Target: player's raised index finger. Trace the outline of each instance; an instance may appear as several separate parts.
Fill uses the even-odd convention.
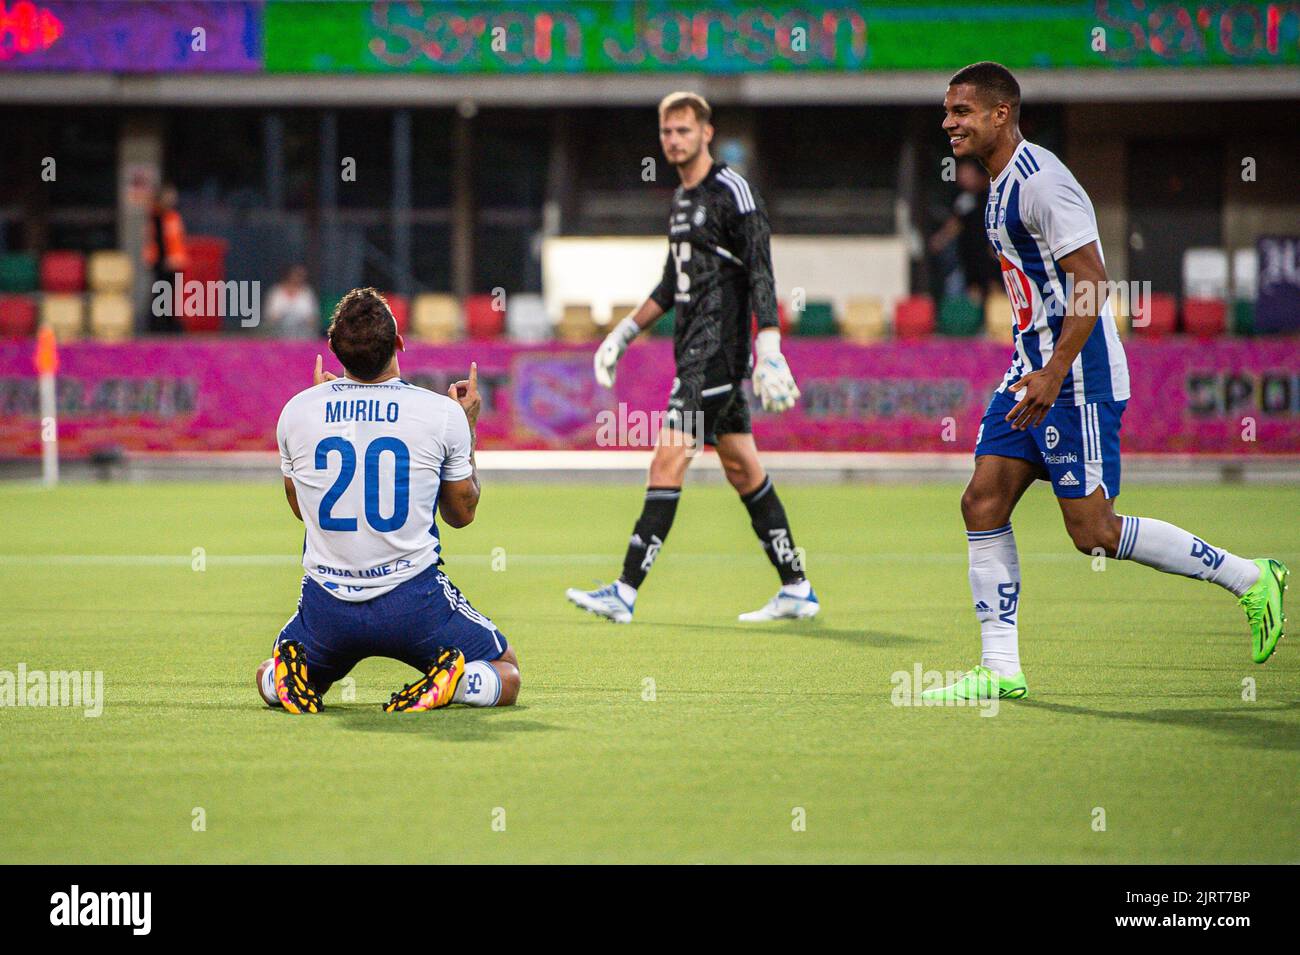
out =
[[[471,391],[477,391],[477,363],[472,361],[469,374],[468,384]]]
[[[314,377],[318,380],[322,376],[323,368],[323,360],[322,355],[318,354],[316,357],[314,373]]]

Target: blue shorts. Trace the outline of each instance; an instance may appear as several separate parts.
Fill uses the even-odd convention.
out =
[[[466,662],[498,659],[509,646],[504,636],[492,621],[478,612],[435,564],[385,594],[363,602],[348,602],[333,596],[309,576],[304,575],[297,613],[285,626],[276,641],[294,639],[305,647],[309,676],[321,694],[362,660],[375,656],[396,659],[422,671],[433,661],[438,647],[453,647],[463,652]]]
[[[1088,496],[1100,487],[1107,499],[1119,495],[1121,474],[1120,451],[1121,419],[1128,401],[1101,401],[1078,406],[1053,405],[1039,426],[1025,430],[1016,430],[1004,419],[1017,402],[1009,392],[995,392],[987,408],[978,431],[975,455],[995,455],[1027,460],[1044,467],[1057,498],[1080,498]]]

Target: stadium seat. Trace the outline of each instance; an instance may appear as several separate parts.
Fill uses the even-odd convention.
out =
[[[332,318],[334,310],[345,292],[323,292],[319,298],[320,316],[320,331],[323,336],[327,330]]]
[[[1240,299],[1233,303],[1232,328],[1234,334],[1240,336],[1252,336],[1255,331],[1255,301]]]
[[[195,280],[203,282],[225,280],[225,261],[228,245],[225,240],[217,237],[193,235],[186,238],[186,250],[187,260],[184,272],[186,280]]]
[[[824,301],[808,302],[795,327],[795,333],[800,336],[809,337],[823,337],[835,335],[836,331],[835,315],[832,303]]]
[[[396,321],[398,333],[402,335],[406,335],[409,325],[409,317],[410,305],[408,297],[398,292],[384,292],[383,294]]]
[[[558,340],[568,343],[584,343],[597,340],[602,337],[602,328],[595,323],[590,305],[571,304],[564,306],[563,314],[556,331]]]
[[[989,340],[1009,345],[1014,341],[1013,328],[1016,321],[1009,298],[1004,293],[993,293],[986,298],[984,305],[984,327],[985,335]]]
[[[131,302],[127,295],[120,293],[96,293],[91,296],[90,315],[90,333],[96,340],[112,342],[128,340],[132,335],[133,328]]]
[[[130,292],[133,279],[132,261],[125,253],[118,251],[100,251],[92,253],[89,259],[88,284],[92,292]]]
[[[651,335],[657,337],[672,337],[674,328],[675,314],[674,309],[669,309],[666,313],[659,318],[652,326],[650,330]]]
[[[938,317],[938,330],[940,334],[948,336],[969,336],[977,334],[983,326],[983,316],[979,305],[963,295],[945,298],[941,304]]]
[[[1254,247],[1235,250],[1232,256],[1232,299],[1254,302],[1257,298],[1258,266],[1257,251]]]
[[[1132,331],[1130,318],[1127,303],[1118,300],[1113,303],[1112,308],[1117,332],[1121,339],[1126,339],[1130,337]]]
[[[34,297],[18,294],[2,294],[0,298],[0,338],[25,338],[34,334],[37,323],[37,306]]]
[[[86,270],[86,262],[83,254],[75,251],[50,251],[43,256],[40,263],[40,277],[42,291],[56,293],[79,293],[85,290]]]
[[[551,334],[551,326],[542,296],[530,293],[511,295],[507,300],[506,333],[511,340],[522,342],[540,342],[548,340]]]
[[[1183,297],[1188,298],[1210,299],[1215,298],[1222,299],[1227,295],[1229,283],[1228,278],[1228,256],[1225,250],[1218,248],[1189,248],[1184,252],[1182,264],[1183,282]]]
[[[1223,300],[1215,298],[1186,298],[1183,304],[1183,327],[1186,333],[1202,338],[1210,338],[1224,335],[1227,327],[1226,306]]]
[[[22,293],[37,291],[37,261],[34,255],[23,253],[8,253],[0,256],[0,292],[11,292]]]
[[[879,341],[884,338],[886,330],[885,313],[882,301],[876,297],[852,297],[846,301],[844,313],[840,322],[840,330],[843,337],[849,341],[865,344]]]
[[[505,325],[505,310],[495,308],[496,298],[490,294],[473,294],[466,297],[464,303],[465,326],[467,335],[473,339],[493,339],[501,336]]]
[[[218,333],[222,331],[223,317],[218,313],[210,314],[204,309],[198,314],[181,314],[179,320],[183,330],[187,334],[207,334]],[[102,293],[106,294],[119,294],[117,293]]]
[[[1132,310],[1132,327],[1135,334],[1145,337],[1158,338],[1176,331],[1176,304],[1173,296],[1166,293],[1152,293],[1149,301],[1129,303]]]
[[[51,293],[42,296],[40,325],[51,327],[54,332],[57,341],[61,343],[78,340],[83,337],[85,330],[85,300],[83,295],[77,294]]]
[[[459,338],[463,332],[460,304],[454,295],[440,293],[426,293],[415,296],[411,310],[411,328],[413,337],[417,340],[432,343],[447,343]]]
[[[894,322],[895,336],[900,339],[913,339],[927,337],[935,331],[935,309],[933,299],[927,294],[919,294],[900,300],[895,309]]]

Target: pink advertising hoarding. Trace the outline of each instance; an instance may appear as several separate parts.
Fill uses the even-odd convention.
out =
[[[224,339],[183,339],[122,344],[78,343],[61,348],[58,388],[61,453],[76,458],[107,447],[150,452],[272,451],[278,412],[289,397],[308,383],[319,343]],[[944,339],[859,346],[832,340],[788,340],[785,349],[804,395],[796,409],[784,415],[754,414],[760,447],[778,450],[966,452],[972,447],[981,411],[1009,361],[1007,347],[986,341]],[[1300,454],[1300,340],[1293,339],[1133,341],[1127,344],[1134,392],[1124,419],[1123,446],[1127,451],[1238,454]],[[475,342],[438,346],[413,343],[400,358],[404,378],[441,391],[477,360],[486,405],[479,429],[481,447],[595,449],[604,423],[625,421],[632,438],[650,434],[645,415],[663,409],[673,374],[671,344],[663,339],[637,342],[624,357],[613,394],[594,384],[589,347]],[[40,425],[31,341],[0,342],[0,457],[36,456],[40,450]]]

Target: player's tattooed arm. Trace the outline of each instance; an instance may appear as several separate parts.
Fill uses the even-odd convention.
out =
[[[1071,300],[1067,303],[1061,332],[1051,358],[1042,369],[1025,375],[1009,388],[1013,392],[1024,391],[1024,396],[1008,414],[1007,419],[1016,430],[1024,430],[1040,424],[1058,396],[1063,380],[1092,332],[1103,304],[1107,278],[1098,243],[1092,242],[1060,258],[1057,264],[1060,271],[1068,277]]]
[[[468,456],[471,472],[467,478],[455,481],[443,481],[439,491],[439,511],[445,523],[452,527],[459,528],[466,526],[473,521],[481,494],[481,490],[474,453],[476,445],[476,425],[481,409],[481,397],[478,390],[476,363],[471,363],[469,378],[453,383],[448,390],[448,395],[464,409],[469,429],[469,443]]]

